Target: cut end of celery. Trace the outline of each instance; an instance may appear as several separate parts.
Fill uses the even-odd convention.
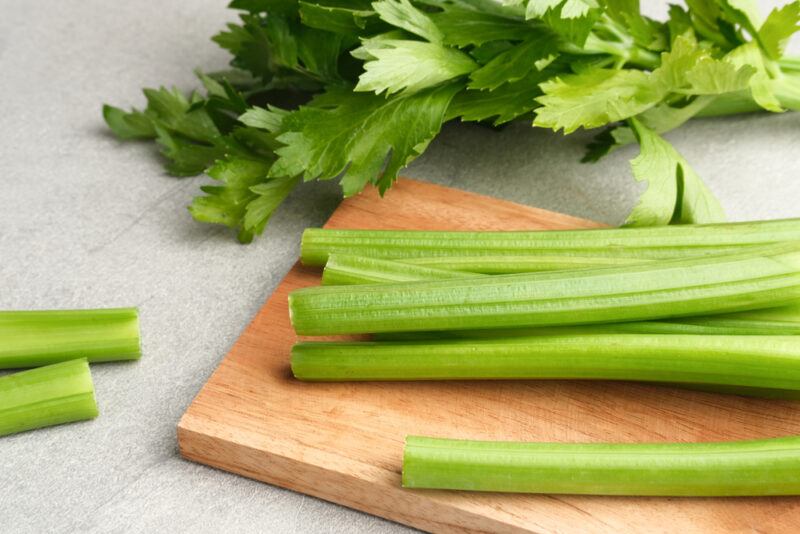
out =
[[[29,311],[0,311],[0,368],[8,369],[47,365],[63,361],[85,357],[90,362],[138,360],[141,356],[140,328],[137,308],[113,308],[107,309]]]
[[[94,418],[99,414],[90,370],[86,359],[75,359],[51,365],[17,373],[0,378],[0,436],[50,426]]]

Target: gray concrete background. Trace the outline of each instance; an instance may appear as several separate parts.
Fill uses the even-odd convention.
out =
[[[266,237],[249,246],[240,246],[226,229],[193,222],[186,209],[201,180],[166,177],[151,144],[121,144],[107,134],[100,117],[100,104],[141,105],[140,87],[171,83],[183,88],[193,87],[192,67],[223,68],[227,56],[207,39],[231,17],[222,0],[101,2],[91,1],[0,0],[0,185],[0,309],[140,306],[144,355],[138,363],[93,366],[101,413],[97,420],[0,438],[0,532],[213,532],[401,532],[403,527],[323,502],[181,460],[176,450],[175,423],[243,328],[296,258],[301,229],[324,222],[339,200],[335,184],[308,184],[296,192],[276,215]],[[615,224],[623,220],[639,192],[626,163],[636,152],[625,148],[595,166],[578,164],[586,135],[564,137],[517,124],[498,133],[473,125],[451,125],[411,167],[406,175]],[[800,216],[800,114],[764,115],[695,121],[668,136],[716,193],[734,220]],[[664,2],[645,2],[652,12],[664,11]]]

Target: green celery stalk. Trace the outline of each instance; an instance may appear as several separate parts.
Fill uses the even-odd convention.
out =
[[[486,274],[510,274],[532,272],[584,269],[638,264],[653,261],[653,259],[597,256],[498,255],[499,256],[478,255],[474,256],[437,256],[401,259],[398,263],[410,264],[421,267],[427,267],[455,271]]]
[[[378,341],[411,341],[445,339],[496,339],[545,335],[618,334],[702,335],[793,336],[800,336],[800,306],[786,306],[776,309],[783,311],[787,318],[793,317],[795,321],[771,321],[758,319],[757,312],[768,310],[675,319],[553,327],[546,327],[435,331],[393,332],[372,334],[372,339]],[[742,316],[749,316],[753,318],[737,320],[731,318]],[[703,324],[693,324],[691,320],[703,320]]]
[[[98,413],[90,371],[87,359],[74,359],[59,363],[0,377],[0,436],[48,426],[94,418]]]
[[[605,443],[541,443],[472,441],[408,436],[405,443],[402,479],[404,488],[418,488],[529,493],[664,496],[759,496],[800,494],[800,437],[708,443],[661,443],[639,444]]]
[[[508,379],[549,379],[616,380],[736,386],[800,391],[800,339],[796,336],[728,336],[597,334],[574,334],[570,335],[546,335],[500,339],[465,339],[382,342],[301,342],[292,347],[291,370],[297,379],[312,381],[354,381]]]
[[[395,282],[465,278],[475,275],[457,271],[414,265],[408,265],[400,262],[360,256],[333,254],[329,258],[323,271],[322,280],[322,285],[341,285]]]
[[[138,313],[135,308],[114,309],[35,311],[0,311],[0,368],[4,369],[45,365],[82,357],[91,362],[96,362],[139,359],[141,353],[140,344]]]
[[[289,295],[290,317],[297,333],[303,335],[454,330],[464,330],[622,322],[726,313],[781,306],[800,300],[800,242],[768,245],[731,254],[698,256],[629,266],[573,271],[471,277],[462,279],[347,286],[310,287],[295,291]]]
[[[563,327],[539,328],[519,328],[513,329],[434,332],[413,332],[377,334],[377,338],[385,340],[438,339],[445,337],[498,337],[525,336],[552,333],[639,333],[743,335],[800,335],[800,304],[796,303],[788,306],[743,312],[657,321],[647,321]],[[448,271],[382,259],[334,254],[329,257],[323,273],[323,285],[363,284],[444,279],[448,276]],[[450,274],[452,278],[470,276],[465,273]]]
[[[737,248],[785,241],[800,240],[800,218],[780,220],[700,225],[676,225],[656,227],[548,231],[480,232],[365,230],[343,230],[308,228],[302,236],[301,259],[305,265],[324,266],[329,254],[335,253],[396,259],[420,258],[435,256],[473,256],[538,255],[547,256],[552,261],[554,256],[596,256],[639,259],[664,259],[710,253],[730,252]]]
[[[794,304],[788,306],[743,312],[653,321],[645,321],[557,327],[515,328],[504,329],[403,332],[374,334],[373,338],[381,341],[398,340],[413,340],[459,338],[501,338],[543,335],[561,335],[603,333],[711,335],[779,335],[783,336],[800,335],[800,305]]]

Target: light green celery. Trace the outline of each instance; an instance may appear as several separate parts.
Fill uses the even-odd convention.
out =
[[[468,330],[405,332],[374,334],[374,340],[389,341],[459,338],[497,338],[520,337],[540,335],[561,335],[603,333],[638,334],[730,335],[779,335],[783,336],[800,335],[800,305],[795,304],[786,306],[752,311],[654,321],[646,321],[555,327],[519,328],[484,330]]]
[[[800,437],[791,437],[759,440],[701,443],[662,443],[640,444],[605,443],[540,443],[471,441],[407,436],[404,452],[402,482],[405,488],[418,488],[527,493],[671,496],[756,496],[800,494]]]
[[[139,359],[140,355],[140,345],[138,313],[134,307],[114,309],[36,311],[0,311],[0,368],[13,368],[39,366],[82,357],[95,362]]]
[[[533,272],[584,269],[613,266],[631,265],[653,261],[645,258],[629,258],[594,256],[557,256],[535,255],[528,256],[522,255],[478,256],[438,256],[402,259],[400,262],[422,267],[429,267],[446,270],[486,274],[509,274]]]
[[[785,56],[778,61],[780,68],[790,74],[797,75],[800,71],[800,56]]]
[[[461,339],[396,342],[302,342],[293,347],[291,361],[293,373],[298,379],[310,381],[540,379],[618,380],[735,386],[800,391],[800,338],[793,336],[725,336],[604,334],[545,335],[496,339]]]
[[[726,93],[718,96],[707,106],[697,113],[696,117],[712,117],[764,111],[762,107],[753,100],[750,91],[738,91],[740,92]],[[794,72],[786,72],[778,79],[771,80],[771,90],[783,108],[796,111],[800,110],[800,73]]]
[[[571,271],[471,277],[463,279],[347,286],[316,287],[301,289],[289,295],[290,320],[299,335],[315,335],[417,331],[464,330],[622,322],[704,315],[752,310],[790,304],[800,299],[800,242],[764,246],[732,254],[699,256],[630,266]]]
[[[743,312],[657,321],[647,321],[564,327],[507,329],[436,332],[411,332],[377,335],[381,339],[439,339],[445,337],[502,337],[536,335],[551,333],[636,333],[746,335],[800,335],[800,303],[787,306]],[[323,285],[363,284],[444,279],[449,271],[389,260],[335,254],[330,257],[323,272]],[[470,274],[452,274],[452,278]]]
[[[584,256],[641,259],[663,259],[732,251],[736,248],[785,241],[800,240],[800,218],[780,220],[700,225],[678,225],[653,227],[552,231],[492,232],[458,232],[371,230],[341,230],[310,228],[305,231],[302,238],[301,259],[305,265],[324,266],[329,254],[334,253],[395,259],[424,258],[435,256],[472,256],[537,255],[546,256],[552,261],[554,256]]]
[[[470,274],[457,271],[421,266],[409,265],[403,263],[375,258],[337,254],[333,254],[328,259],[323,271],[322,280],[322,285],[341,285],[398,282],[424,280],[452,279],[469,277]]]
[[[86,359],[75,359],[59,363],[0,377],[0,436],[48,426],[94,418],[98,413],[90,371]]]

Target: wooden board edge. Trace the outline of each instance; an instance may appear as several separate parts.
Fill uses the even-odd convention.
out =
[[[382,495],[383,506],[376,502],[374,482],[248,446],[220,436],[215,436],[193,429],[192,417],[184,415],[178,426],[177,434],[180,454],[185,459],[273,485],[298,492],[425,531],[446,534],[456,533],[479,534],[501,532],[513,534],[532,532],[518,526],[479,515],[451,505],[438,499],[429,499],[430,495],[415,492],[424,490],[407,490],[398,485]],[[220,462],[204,454],[203,451],[215,451],[217,456],[238,459],[235,463]],[[415,514],[414,510],[425,510],[424,514]],[[441,518],[433,522],[430,517]]]

